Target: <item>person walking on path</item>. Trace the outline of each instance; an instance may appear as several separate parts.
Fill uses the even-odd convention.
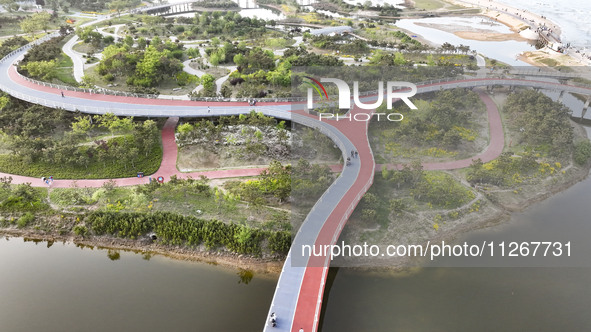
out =
[[[64,98],[65,96],[64,97],[64,93],[65,92],[61,91],[61,97]]]
[[[210,106],[208,106],[208,113],[210,113]]]

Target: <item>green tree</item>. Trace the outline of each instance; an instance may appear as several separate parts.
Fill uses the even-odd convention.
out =
[[[89,131],[93,128],[93,124],[90,117],[84,116],[79,116],[75,118],[76,121],[72,123],[71,128],[72,126],[72,130],[75,135],[87,135],[90,137]]]
[[[591,156],[591,144],[588,140],[584,140],[575,144],[574,153],[574,159],[577,164],[582,165],[586,164]]]
[[[152,150],[155,144],[157,143],[159,130],[158,130],[156,122],[152,120],[146,120],[140,125],[136,125],[136,134],[134,135],[138,146],[139,146],[144,153],[146,157]]]
[[[24,33],[31,33],[33,38],[36,31],[43,30],[46,32],[49,28],[50,24],[51,16],[48,12],[42,11],[44,12],[39,12],[34,14],[27,18],[21,21],[20,26]]]
[[[209,74],[204,74],[206,75],[201,76],[201,82],[204,88],[204,89],[209,91],[214,89],[214,86],[215,80],[213,76]]]
[[[54,60],[50,61],[38,61],[28,62],[21,67],[28,72],[30,76],[42,79],[43,80],[50,80],[55,77],[56,73],[57,66],[57,62]]]
[[[123,0],[114,0],[108,3],[108,5],[109,9],[117,11],[119,17],[120,17],[121,11],[131,6],[131,4],[129,1]]]
[[[35,32],[39,30],[39,24],[35,20],[31,18],[24,19],[26,20],[21,21],[20,26],[21,30],[25,33],[30,34],[33,39],[34,37]]]
[[[290,196],[291,190],[291,166],[283,166],[279,161],[273,160],[267,169],[263,170],[259,176],[261,186],[265,192],[270,194],[281,201],[285,200]]]
[[[19,9],[19,5],[17,4],[15,0],[0,0],[0,5],[1,5],[9,12],[15,11]]]
[[[96,115],[94,116],[95,120],[99,123],[99,126],[108,129],[111,134],[112,137],[114,137],[114,134],[117,129],[119,125],[118,123],[119,119],[117,116],[112,113],[106,113],[102,115]]]
[[[124,39],[124,43],[130,47],[133,46],[134,42],[133,37],[129,35],[127,35]]]
[[[10,100],[11,99],[7,96],[0,96],[0,111],[1,111],[9,104]]]

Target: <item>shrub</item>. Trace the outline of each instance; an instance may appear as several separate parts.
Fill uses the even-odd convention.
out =
[[[577,164],[582,165],[586,164],[589,159],[591,156],[591,144],[588,140],[584,140],[579,142],[575,144],[574,150],[574,159]]]
[[[103,211],[94,211],[87,215],[86,223],[94,233],[99,235],[106,234],[135,239],[146,235],[150,232],[156,233],[160,242],[169,245],[185,245],[193,247],[202,244],[211,249],[223,247],[233,252],[244,254],[260,255],[263,249],[263,241],[265,237],[269,239],[268,248],[273,252],[285,254],[289,250],[290,240],[289,233],[284,231],[277,232],[265,231],[235,224],[226,224],[216,220],[205,220],[190,216],[185,216],[166,212],[144,213],[130,213]]]
[[[88,229],[86,226],[82,225],[75,225],[72,230],[76,235],[84,237],[88,235]]]
[[[31,212],[28,212],[23,215],[17,220],[17,224],[19,228],[23,228],[27,226],[29,224],[34,221],[35,217]]]

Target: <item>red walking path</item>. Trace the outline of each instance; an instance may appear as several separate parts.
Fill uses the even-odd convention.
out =
[[[324,222],[313,243],[318,248],[335,244],[346,222],[363,195],[372,184],[375,171],[375,165],[373,155],[368,142],[367,123],[363,123],[351,121],[332,121],[331,125],[335,127],[349,139],[359,154],[359,158],[351,161],[360,163],[359,171],[355,180]],[[317,331],[327,274],[330,263],[330,256],[312,256],[308,258],[298,290],[297,303],[295,307],[292,319],[286,318],[288,326],[278,326],[279,330],[296,332],[305,331]],[[494,159],[500,155],[504,146],[504,137],[500,115],[494,102],[487,94],[479,93],[480,97],[486,106],[489,124],[490,140],[486,150],[473,158],[442,163],[424,163],[424,168],[430,170],[454,169],[467,167],[471,164],[473,159],[479,158],[486,162]],[[295,240],[290,255],[297,255],[298,244]],[[390,168],[400,168],[402,165],[386,165]],[[277,328],[269,329],[267,324],[265,331],[271,331]],[[283,271],[284,274],[290,268],[286,266]],[[272,306],[270,312],[275,312],[276,308]],[[353,114],[363,111],[353,110]]]
[[[305,265],[292,265],[294,245],[304,243],[318,246],[335,244],[346,222],[363,195],[373,183],[375,164],[372,152],[368,142],[367,131],[368,122],[344,121],[331,121],[313,126],[325,130],[342,150],[345,158],[353,148],[360,156],[353,159],[353,165],[344,168],[336,166],[333,170],[342,170],[336,189],[323,197],[327,201],[319,203],[317,212],[326,213],[322,219],[305,222],[295,238],[279,282],[270,311],[281,310],[276,331],[317,331],[330,256],[306,257]],[[114,107],[121,111],[146,112],[138,115],[161,116],[169,109],[179,114],[190,114],[194,116],[220,115],[227,111],[240,108],[239,112],[246,112],[248,108],[244,102],[203,102],[140,98],[65,91],[66,98],[56,98],[62,90],[29,82],[16,72],[13,65],[6,69],[11,91],[23,98],[35,98],[54,105],[67,101],[79,105],[81,110],[103,108],[102,113]],[[233,169],[186,173],[179,172],[176,165],[178,153],[174,135],[178,117],[170,117],[162,130],[163,159],[158,171],[152,175],[152,179],[162,176],[167,180],[173,175],[183,178],[204,176],[216,178],[259,175],[262,168]],[[486,162],[495,159],[502,151],[504,142],[500,116],[494,102],[482,92],[479,97],[486,103],[490,130],[490,140],[488,148],[476,157]],[[490,84],[494,81],[468,79],[464,80],[431,84],[418,87],[425,92],[440,88],[466,87]],[[424,168],[430,170],[454,169],[470,166],[472,158],[442,163],[425,163]],[[109,179],[94,180],[55,180],[52,187],[69,187],[75,183],[82,187],[100,187]],[[258,103],[258,107],[266,107],[279,116],[284,116],[289,107],[289,103]],[[30,182],[36,186],[43,186],[41,179],[0,173],[0,176],[12,176],[14,183]],[[114,180],[117,186],[135,185],[148,182],[147,178],[123,178]],[[297,117],[305,125],[319,119],[300,110],[292,113],[295,121]],[[204,106],[212,106],[211,114],[203,112]],[[352,110],[352,115],[368,111]],[[302,234],[303,227],[313,233]],[[386,165],[391,168],[399,168],[401,165]],[[282,285],[282,280],[289,280],[287,285]],[[0,83],[6,82],[6,78],[0,78]],[[284,295],[292,296],[286,300]],[[265,323],[265,330],[270,326]]]
[[[375,171],[375,164],[367,136],[367,123],[344,121],[331,121],[319,124],[316,118],[301,111],[292,113],[294,122],[299,122],[319,130],[332,138],[346,158],[352,148],[360,153],[351,166],[333,166],[334,171],[343,171],[314,207],[297,233],[283,268],[269,312],[278,312],[278,326],[271,331],[315,332],[318,328],[321,305],[330,257],[304,257],[304,264],[294,263],[294,246],[304,244],[324,245],[336,243],[345,223],[363,195],[372,184]],[[140,98],[71,91],[67,88],[51,87],[46,84],[37,84],[26,79],[17,72],[13,64],[26,53],[30,44],[12,52],[0,60],[0,87],[14,97],[38,104],[95,114],[110,112],[120,116],[170,117],[162,130],[163,158],[160,168],[151,178],[161,176],[168,180],[173,174],[182,177],[198,177],[202,175],[213,178],[259,175],[261,168],[232,169],[187,173],[181,173],[176,169],[177,150],[174,138],[174,129],[178,121],[177,116],[214,116],[247,113],[250,109],[245,102],[206,102]],[[547,74],[527,71],[511,73],[511,78],[489,77],[468,78],[417,85],[418,93],[433,92],[441,89],[486,87],[498,85],[518,86],[590,95],[591,88],[564,84],[559,82],[531,79],[532,75],[546,78]],[[425,170],[442,170],[468,167],[477,157],[486,162],[499,157],[504,145],[504,138],[500,116],[491,98],[481,92],[479,97],[486,103],[489,125],[489,144],[486,150],[473,158],[439,163],[423,163]],[[257,103],[257,109],[268,115],[285,119],[289,117],[290,103]],[[44,186],[40,179],[0,173],[0,176],[12,176],[14,183],[30,182],[35,186]],[[133,185],[147,182],[146,178],[123,178],[114,180],[117,186]],[[77,185],[85,187],[97,187],[103,185],[108,179],[95,180],[76,180]],[[52,187],[68,187],[74,184],[74,180],[56,180]],[[386,167],[399,169],[402,165],[385,165]],[[60,97],[62,89],[66,90],[64,99]],[[270,325],[266,323],[264,329],[271,332]],[[366,111],[352,110],[353,114]]]
[[[315,245],[320,246],[337,243],[336,242],[346,222],[363,195],[369,188],[373,182],[375,164],[372,151],[369,145],[367,133],[368,122],[342,121],[332,124],[353,143],[355,150],[359,153],[358,158],[352,158],[352,163],[360,163],[358,174],[353,184],[340,200],[337,205],[324,223],[316,238]],[[299,295],[291,329],[293,331],[316,331],[318,327],[322,302],[328,269],[330,264],[330,257],[324,256],[311,256],[304,273],[303,280],[300,287]],[[352,114],[359,113],[374,113],[360,110],[352,110]]]
[[[367,139],[367,123],[351,121],[332,121],[331,124],[347,137],[360,155],[354,162],[360,162],[359,171],[352,186],[346,192],[322,226],[313,243],[318,246],[336,243],[344,225],[354,208],[373,181],[375,166],[372,152]],[[330,262],[329,257],[310,257],[303,274],[289,330],[294,331],[317,331],[325,283]],[[162,175],[167,181],[173,174],[183,178],[205,176],[209,178],[220,178],[258,175],[263,169],[259,168],[233,169],[186,173],[179,172],[176,166],[178,152],[174,136],[178,116],[168,119],[162,131],[163,157],[161,165],[157,172],[151,176],[153,180]],[[481,92],[480,96],[486,105],[490,129],[490,143],[487,149],[475,158],[480,158],[485,162],[495,159],[502,151],[504,144],[501,120],[496,106],[490,97]],[[178,105],[195,104],[195,102],[162,100],[146,100],[141,98],[101,95],[91,95],[81,92],[68,91],[67,98],[78,98],[135,104],[147,103],[151,105]],[[424,169],[431,170],[455,169],[469,166],[473,158],[440,163],[424,163]],[[74,183],[82,187],[101,187],[108,179],[97,180],[55,180],[51,187],[71,187]],[[14,183],[30,182],[37,186],[43,186],[41,179],[0,173],[0,176],[12,176]],[[40,86],[20,79],[20,75],[11,78],[36,90],[58,94],[61,90]],[[148,182],[147,178],[122,178],[114,180],[117,186],[135,185]],[[386,165],[390,168],[400,168],[400,165]],[[338,171],[341,167],[337,166],[332,168]],[[310,116],[302,112],[296,112],[302,115]],[[356,110],[351,112],[361,112]]]
[[[167,182],[173,174],[180,178],[198,178],[202,176],[212,179],[251,176],[259,175],[264,168],[248,168],[217,170],[194,172],[179,172],[176,166],[178,151],[174,134],[178,118],[169,118],[165,124],[161,134],[162,140],[163,154],[161,164],[157,172],[150,176],[154,182],[161,175]],[[80,187],[100,187],[111,179],[93,179],[65,180],[55,179],[51,187],[54,188],[67,188],[76,185]],[[9,174],[0,172],[0,177],[12,177],[12,183],[31,183],[31,185],[40,187],[47,186],[40,178]],[[149,177],[140,178],[132,177],[130,178],[123,178],[113,179],[116,186],[127,186],[144,184],[149,181]],[[52,176],[47,174],[46,177]]]
[[[504,135],[501,118],[496,104],[488,94],[481,92],[480,91],[479,96],[484,103],[486,107],[488,123],[489,123],[489,144],[483,152],[473,157],[461,160],[457,160],[445,162],[429,163],[423,163],[423,170],[449,170],[469,167],[474,159],[480,159],[484,162],[488,162],[494,160],[501,154],[504,147]],[[381,170],[382,166],[386,166],[389,169],[400,169],[404,166],[400,164],[387,164],[385,165],[379,164],[376,169]]]

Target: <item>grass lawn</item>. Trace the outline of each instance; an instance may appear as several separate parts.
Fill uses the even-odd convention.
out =
[[[23,32],[20,26],[20,22],[26,18],[30,17],[34,13],[24,12],[13,12],[9,13],[5,12],[0,14],[0,36],[6,36],[11,37],[17,34],[22,34]],[[66,25],[65,21],[69,18],[73,18],[76,22],[72,26],[78,26],[91,20],[91,18],[70,17],[70,15],[66,14],[60,13],[57,19],[50,21],[48,31],[53,30],[59,29],[60,25]],[[44,31],[37,31],[38,34]]]
[[[437,0],[413,0],[415,9],[430,11],[431,10],[436,10],[444,7],[445,3],[441,1]]]
[[[73,75],[73,63],[70,57],[63,53],[62,53],[57,66],[56,75],[56,79],[64,83],[69,85],[78,86],[78,84]]]
[[[102,21],[97,24],[93,26],[104,27],[114,25],[132,23],[136,23],[138,20],[138,15],[123,15],[125,16],[117,17],[113,17],[108,20]]]
[[[488,67],[494,67],[492,66],[499,68],[511,68],[511,66],[510,65],[503,62],[499,61],[495,59],[491,59],[487,57],[485,57],[485,66]]]
[[[73,47],[73,50],[82,53],[90,53],[96,51],[95,50],[92,46],[83,42],[78,42],[80,43],[76,43]],[[95,52],[100,52],[101,50],[99,49]]]
[[[537,59],[535,60],[546,65],[550,67],[554,67],[558,65],[558,61],[554,60],[556,59],[548,58],[540,58],[542,59]]]
[[[10,13],[5,12],[0,14],[0,36],[4,36],[11,37],[17,34],[23,33],[20,27],[20,22],[31,15],[31,13],[14,12]]]

